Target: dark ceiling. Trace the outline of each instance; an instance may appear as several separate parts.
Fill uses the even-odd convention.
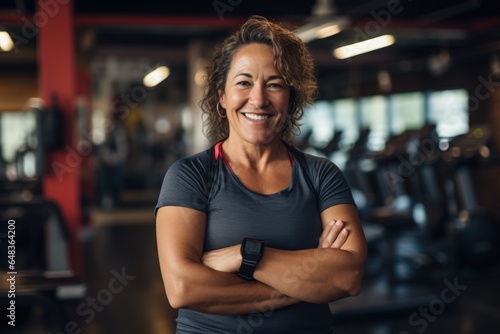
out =
[[[466,65],[471,62],[482,61],[500,48],[500,13],[497,0],[332,0],[335,11],[329,16],[333,18],[343,17],[348,19],[349,24],[340,34],[324,39],[311,41],[308,45],[317,62],[319,76],[327,77],[334,74],[342,81],[342,75],[353,68],[371,70],[386,69],[394,71],[411,71],[422,70],[428,66],[430,58],[435,57],[444,49],[456,63]],[[185,63],[187,46],[194,38],[209,44],[223,38],[251,15],[256,14],[285,22],[294,27],[299,27],[313,19],[314,5],[326,2],[319,0],[302,1],[214,0],[167,1],[163,0],[119,1],[115,0],[75,0],[74,5],[78,47],[91,49],[90,55],[114,54],[133,57],[148,54],[166,58],[171,62]],[[392,33],[396,38],[396,43],[390,47],[346,60],[335,59],[331,52],[337,46],[384,33]],[[33,16],[36,0],[2,0],[0,6],[0,25],[17,32],[22,28],[18,18]],[[32,62],[36,54],[33,42],[16,55],[0,54],[0,67]]]
[[[276,17],[290,18],[288,17],[304,18],[309,15],[316,0],[291,1],[275,0],[271,1],[255,0],[201,0],[179,1],[155,0],[128,1],[110,0],[103,1],[91,0],[74,0],[74,6],[76,14],[143,15],[150,15],[208,16],[217,15],[217,7],[227,9],[226,16],[239,16],[244,17],[254,14]],[[498,15],[498,6],[495,0],[399,0],[333,0],[332,2],[341,14],[369,18],[371,11],[376,11],[393,6],[404,8],[401,12],[397,14],[399,18],[417,19],[430,15],[434,15],[443,10],[448,13],[439,14],[441,20],[456,19],[460,20],[465,19],[492,17]],[[35,6],[35,0],[3,0],[0,5],[0,10],[27,13],[33,13]],[[57,3],[66,1],[54,0],[49,2]]]

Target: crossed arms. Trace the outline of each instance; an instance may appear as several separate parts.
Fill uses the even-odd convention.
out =
[[[157,215],[157,241],[160,266],[167,296],[172,308],[186,308],[212,314],[245,314],[260,310],[271,302],[275,309],[303,301],[314,303],[326,303],[359,293],[366,259],[366,242],[355,207],[349,204],[342,204],[330,207],[321,213],[323,229],[317,248],[293,251],[287,251],[266,247],[262,258],[255,271],[253,281],[247,281],[235,275],[241,263],[240,244],[203,253],[206,217],[203,212],[182,207],[168,206],[159,209]]]

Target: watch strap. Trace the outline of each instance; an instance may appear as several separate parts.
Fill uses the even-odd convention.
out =
[[[253,275],[258,262],[249,260],[247,259],[243,259],[239,271],[237,275],[245,279],[249,280],[253,280]]]
[[[245,279],[249,280],[253,280],[253,275],[257,265],[262,257],[263,251],[264,242],[261,240],[249,238],[244,238],[242,242],[241,248],[242,262],[239,270],[237,275]]]

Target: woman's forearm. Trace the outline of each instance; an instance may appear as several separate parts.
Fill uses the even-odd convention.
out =
[[[170,304],[175,308],[185,308],[213,314],[244,314],[254,312],[258,312],[262,309],[271,308],[276,309],[298,302],[280,293],[274,289],[258,281],[249,282],[228,271],[224,272],[208,266],[202,263],[203,254],[202,249],[205,233],[204,226],[206,219],[205,213],[195,210],[172,206],[160,208],[157,214],[157,240],[159,261],[166,293]],[[234,266],[237,267],[241,261],[239,254],[238,247],[235,246],[233,258]],[[218,265],[224,266],[227,261],[217,261]],[[205,260],[210,262],[208,255]]]
[[[283,294],[299,300],[316,303],[325,303],[358,294],[360,290],[366,255],[364,236],[352,223],[349,228],[352,234],[345,228],[346,224],[338,220],[333,220],[326,225],[319,241],[318,248],[292,251],[278,249],[266,247],[262,258],[256,268],[254,275],[255,279],[279,291]],[[215,270],[230,273],[237,273],[242,261],[239,245],[228,247],[204,253],[202,257],[202,263]]]
[[[231,315],[244,314],[255,312],[267,312],[297,303],[299,301],[287,296],[259,281],[247,281],[234,274],[217,271],[197,263],[187,263],[176,269],[172,267],[165,280],[165,285],[167,296],[172,307],[190,309],[206,313]]]
[[[263,256],[254,274],[255,279],[275,289],[288,296],[301,300],[314,303],[329,302],[359,293],[363,274],[365,257],[361,254],[350,251],[328,248],[322,248],[294,251],[286,251],[270,248],[266,248]]]

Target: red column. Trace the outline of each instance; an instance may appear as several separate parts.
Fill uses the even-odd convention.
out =
[[[37,0],[37,10],[32,20],[38,31],[38,75],[40,95],[46,103],[50,103],[52,94],[57,94],[60,106],[63,112],[63,127],[59,130],[63,132],[64,143],[60,149],[50,151],[47,155],[46,173],[43,181],[44,195],[47,199],[55,201],[60,207],[69,229],[71,241],[69,250],[72,267],[77,274],[81,273],[79,226],[81,218],[79,180],[81,157],[75,148],[76,106],[76,68],[74,38],[74,23],[73,0]]]

